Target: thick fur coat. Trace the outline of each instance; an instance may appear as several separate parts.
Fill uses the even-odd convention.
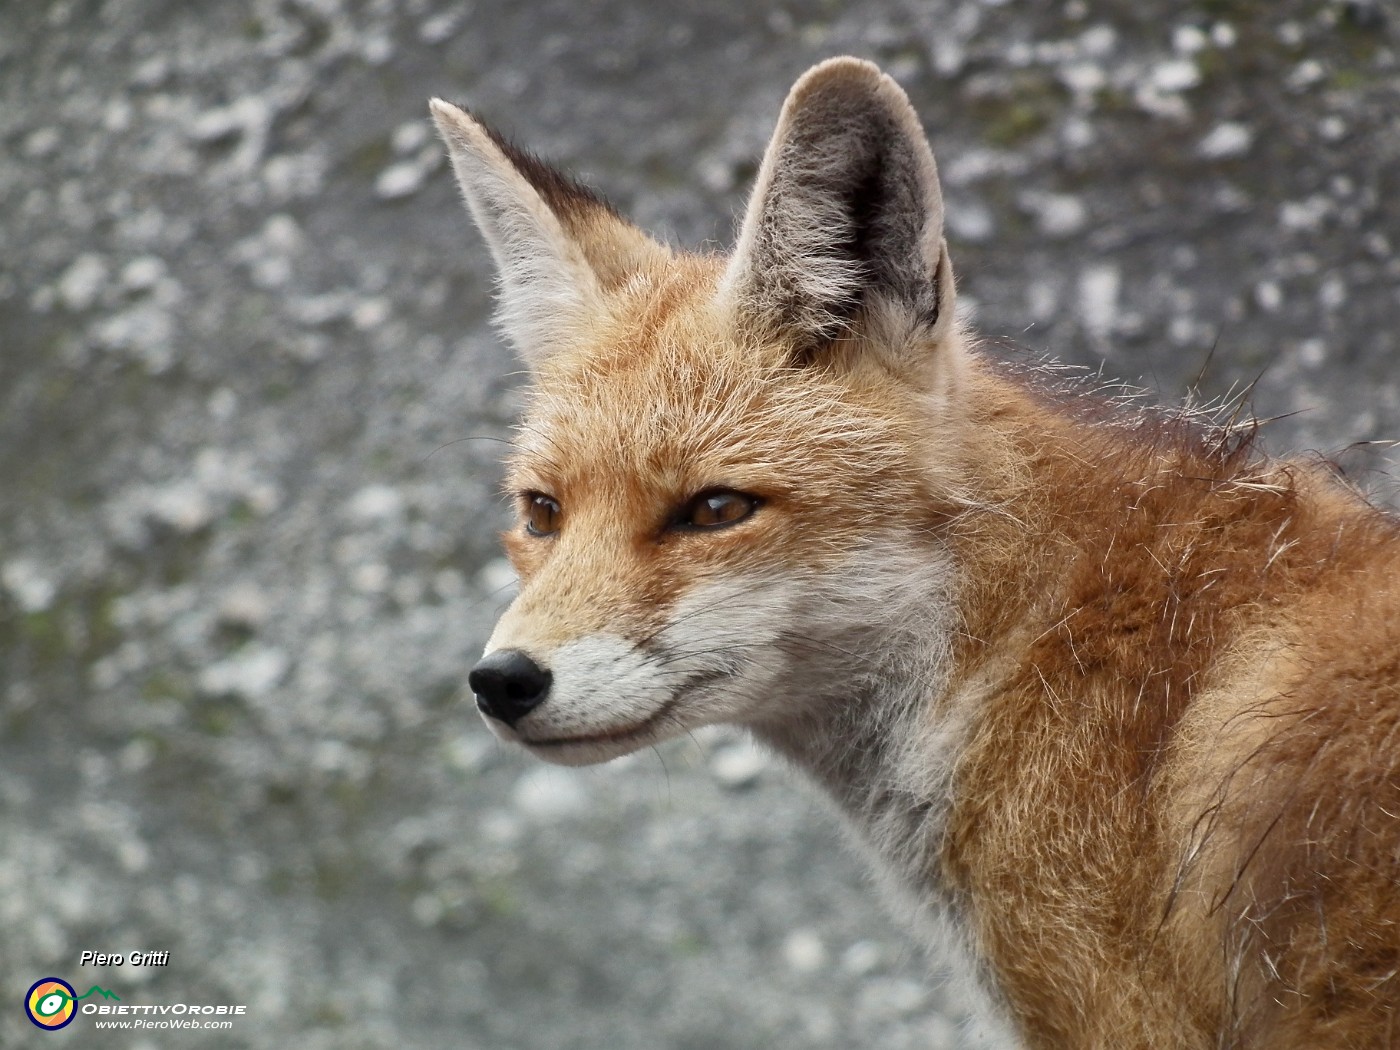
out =
[[[499,264],[501,326],[531,368],[534,383],[509,472],[522,523],[504,538],[523,585],[472,677],[493,732],[552,762],[596,763],[713,722],[737,723],[806,770],[840,805],[898,903],[914,911],[1007,1045],[1043,1048],[1400,1048],[1400,528],[1335,479],[1310,465],[1263,459],[1239,430],[1114,405],[1090,392],[999,362],[959,326],[935,162],[901,88],[868,62],[835,58],[806,73],[788,96],[730,258],[678,253],[645,236],[596,197],[443,101],[432,106],[468,205]]]

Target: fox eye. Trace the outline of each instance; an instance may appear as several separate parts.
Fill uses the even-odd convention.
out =
[[[699,494],[690,502],[680,516],[677,523],[683,527],[700,528],[716,528],[734,524],[747,518],[757,509],[759,502],[756,498],[731,490],[716,490]]]
[[[544,537],[554,534],[559,530],[562,514],[562,510],[558,502],[552,498],[540,493],[527,493],[526,498],[526,531],[532,535]]]

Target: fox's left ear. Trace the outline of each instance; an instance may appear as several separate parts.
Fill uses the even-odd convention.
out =
[[[429,103],[437,129],[447,146],[461,192],[495,259],[500,283],[496,321],[527,363],[534,367],[557,350],[576,342],[605,307],[607,295],[636,273],[670,258],[669,250],[620,217],[602,198],[527,152],[517,148],[465,110],[436,98]]]
[[[825,61],[807,72],[791,90],[762,163],[723,287],[735,308],[808,357],[842,335],[867,336],[888,347],[905,348],[944,337],[953,327],[954,283],[943,231],[943,205],[934,159],[918,119],[904,91],[873,64],[849,57]]]

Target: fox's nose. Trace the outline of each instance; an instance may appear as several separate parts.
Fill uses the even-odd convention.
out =
[[[484,656],[468,674],[468,683],[476,696],[477,706],[485,714],[508,724],[513,724],[541,703],[547,696],[552,679],[551,672],[541,667],[524,651],[512,649],[501,649]]]

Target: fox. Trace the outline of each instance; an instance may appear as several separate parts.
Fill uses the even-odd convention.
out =
[[[678,250],[640,230],[595,192],[508,140],[466,109],[435,98],[430,111],[499,278],[496,321],[531,377],[505,480],[517,517],[502,539],[520,584],[467,680],[490,732],[550,764],[598,764],[712,724],[736,725],[808,776],[834,802],[894,906],[963,983],[960,992],[998,1046],[1052,1050],[1400,1047],[1400,522],[1321,462],[1266,456],[1251,427],[1190,411],[1134,407],[1041,364],[1006,359],[959,318],[935,156],[907,94],[872,62],[840,56],[810,68],[787,95],[729,254]]]

